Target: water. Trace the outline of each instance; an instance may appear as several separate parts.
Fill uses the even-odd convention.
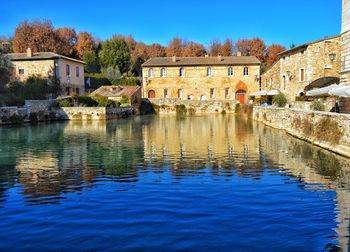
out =
[[[170,250],[219,251],[348,251],[350,206],[349,185],[350,165],[348,160],[300,141],[284,133],[241,118],[221,115],[183,118],[173,116],[136,118],[110,122],[41,124],[37,126],[27,127],[0,128],[0,251],[27,250],[52,250],[56,251],[77,250],[108,251],[131,250],[166,251]]]

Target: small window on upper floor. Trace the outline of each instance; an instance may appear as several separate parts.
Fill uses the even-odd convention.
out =
[[[79,77],[80,75],[80,70],[78,66],[76,66],[76,77]]]
[[[270,86],[272,86],[273,82],[272,78],[270,78]]]
[[[299,80],[300,82],[304,82],[305,80],[305,69],[301,68],[303,69],[300,69]]]
[[[154,70],[155,69],[151,68],[149,70],[149,74],[148,72],[149,77],[152,77],[150,78],[154,77]]]
[[[244,67],[244,76],[248,76],[249,74],[249,68],[248,67]]]
[[[163,68],[161,70],[161,77],[166,77],[166,70],[167,69]]]
[[[69,76],[70,76],[70,65],[68,64],[66,64],[66,75]]]
[[[269,80],[265,79],[265,87],[269,86],[268,85],[268,81]]]
[[[23,75],[24,73],[24,68],[19,68],[18,71],[19,75]]]
[[[209,67],[207,69],[207,76],[210,76],[208,77],[212,76],[212,69],[213,68]]]
[[[234,68],[230,67],[228,69],[228,76],[233,76],[233,69]]]
[[[182,77],[186,76],[185,75],[185,69],[182,67],[181,67],[179,72],[179,76]]]

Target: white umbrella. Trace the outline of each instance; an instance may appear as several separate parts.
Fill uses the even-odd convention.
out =
[[[250,94],[250,96],[266,96],[267,94],[267,92],[265,91],[260,91]]]
[[[333,90],[333,89],[338,87],[338,85],[336,84],[335,84],[325,87],[309,91],[306,92],[306,96],[327,96],[329,95],[331,90]]]
[[[348,86],[339,86],[330,90],[329,93],[330,95],[342,97],[350,97],[350,86],[346,85]]]
[[[274,96],[279,94],[279,91],[277,90],[269,90],[268,92],[267,90],[267,95],[270,96]]]

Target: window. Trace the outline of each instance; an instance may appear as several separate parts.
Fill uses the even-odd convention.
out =
[[[300,82],[304,82],[305,80],[305,69],[300,69],[300,76],[299,80]]]
[[[149,70],[149,77],[154,77],[154,70],[155,69],[151,68]]]
[[[228,69],[228,76],[233,76],[233,69],[234,68],[230,67]]]
[[[214,97],[214,88],[210,88],[210,98],[213,99]]]
[[[209,67],[207,69],[207,76],[210,76],[208,77],[212,76],[212,69],[213,68]]]
[[[23,75],[24,73],[24,68],[20,68],[18,69],[19,75]]]
[[[167,69],[163,68],[161,70],[161,77],[166,77],[166,70]]]
[[[272,86],[273,82],[272,78],[270,78],[270,86]]]
[[[70,88],[68,87],[66,87],[66,95],[70,95]]]
[[[79,67],[77,65],[76,70],[76,77],[79,77],[80,76]]]
[[[185,71],[183,67],[181,67],[179,72],[179,76],[182,77],[186,76],[185,75]]]
[[[79,88],[76,88],[76,94],[79,95],[80,93],[80,92]]]
[[[182,99],[183,95],[183,91],[182,93],[183,90],[182,89],[178,89],[178,98],[181,99]]]
[[[249,75],[249,71],[248,67],[244,67],[244,76],[248,76]]]
[[[168,89],[164,89],[164,98],[168,98]]]
[[[70,67],[68,63],[66,66],[66,75],[69,76],[70,76]]]
[[[268,85],[268,81],[269,80],[265,79],[265,87],[269,86]]]
[[[284,91],[286,87],[286,77],[287,76],[283,75],[283,87]]]
[[[226,88],[225,91],[225,98],[228,99],[229,97],[229,88]]]

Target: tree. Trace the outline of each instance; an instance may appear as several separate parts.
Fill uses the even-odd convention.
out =
[[[266,62],[268,67],[272,65],[276,62],[277,62],[279,58],[279,54],[287,49],[284,46],[276,44],[272,44],[272,45],[268,47],[267,52],[267,57]]]
[[[210,55],[212,56],[216,56],[221,55],[222,49],[222,45],[220,41],[218,40],[214,40],[210,43],[209,52],[210,50]]]
[[[13,48],[14,52],[21,53],[26,52],[27,48],[31,48],[33,52],[54,52],[59,53],[60,45],[58,36],[53,27],[51,21],[34,21],[32,22],[24,21],[17,26],[13,40]]]
[[[257,57],[260,61],[265,61],[266,55],[266,47],[265,42],[261,39],[257,37],[256,38],[250,39],[241,39],[237,41],[235,46],[237,51],[241,52],[243,56],[253,56]]]
[[[108,67],[112,67],[114,68],[118,67],[121,72],[121,73],[125,73],[128,71],[130,64],[130,52],[127,43],[123,40],[114,38],[106,41],[102,44],[102,48],[99,54],[101,65],[104,68]]]
[[[118,82],[122,77],[121,73],[118,67],[119,66],[113,67],[114,66],[109,66],[107,67],[102,69],[102,72],[105,76],[112,84],[116,85]]]
[[[100,66],[99,59],[97,54],[96,51],[86,51],[83,56],[83,60],[86,64],[84,69],[91,73],[96,73],[100,72],[101,67]]]
[[[141,76],[142,72],[142,64],[148,59],[149,59],[148,51],[148,47],[143,43],[137,43],[132,53],[131,54],[131,60],[132,62],[131,67],[131,71],[134,76]]]
[[[253,56],[257,57],[260,61],[264,62],[266,58],[266,45],[264,41],[262,39],[258,38],[253,38],[251,41],[251,48],[250,55]]]
[[[173,38],[169,43],[168,47],[166,49],[166,56],[169,57],[175,56],[180,57],[182,56],[182,54],[184,47],[183,40],[181,38],[175,37],[177,38]]]
[[[160,45],[160,44],[154,43],[156,44],[153,44],[147,47],[147,53],[149,57],[149,58],[156,57],[165,57],[166,55],[166,48]]]
[[[81,60],[83,57],[85,52],[89,51],[93,51],[93,50],[95,46],[94,40],[91,34],[87,32],[81,32],[78,36],[77,42],[76,44],[76,48],[78,56]]]
[[[6,56],[2,54],[0,54],[0,91],[4,90],[5,86],[10,82],[12,76],[12,72],[13,66],[11,60]]]
[[[193,42],[189,42],[185,48],[184,49],[182,55],[184,57],[197,57],[204,56],[206,53],[206,51],[203,45]]]
[[[221,55],[224,56],[231,56],[233,53],[233,43],[231,39],[226,39],[225,43],[222,46],[221,51]]]
[[[76,49],[75,47],[78,39],[77,36],[75,29],[64,27],[63,28],[59,28],[54,32],[56,32],[59,39],[60,47],[59,49],[60,53],[61,54],[75,58],[76,56]]]

